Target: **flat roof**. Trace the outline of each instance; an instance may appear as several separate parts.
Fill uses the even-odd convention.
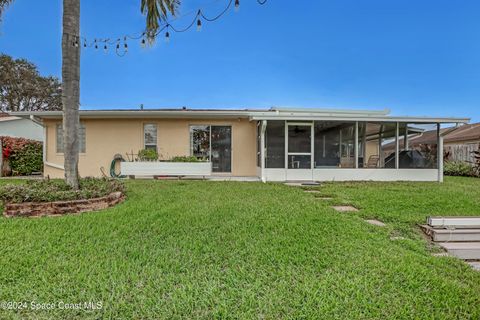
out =
[[[322,120],[329,121],[363,121],[386,122],[441,123],[467,123],[471,120],[467,118],[445,117],[389,116],[390,109],[374,110],[323,109],[311,108],[292,108],[274,107],[269,109],[189,109],[185,108],[175,109],[113,109],[79,110],[80,117],[84,119],[149,118],[195,118],[210,119],[246,118],[250,120],[278,120],[301,121]],[[10,115],[27,118],[48,119],[58,119],[62,117],[62,111],[25,111],[21,112],[11,112]]]

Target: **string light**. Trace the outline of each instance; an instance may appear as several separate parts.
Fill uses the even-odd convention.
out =
[[[127,35],[123,36],[123,50],[120,50],[121,41],[122,37],[118,38],[94,38],[94,41],[89,43],[85,37],[80,37],[76,35],[72,35],[74,39],[72,44],[74,47],[78,47],[81,39],[85,49],[92,46],[96,49],[99,49],[99,44],[103,44],[104,53],[108,53],[108,45],[115,46],[116,50],[112,50],[120,57],[124,56],[128,50],[128,45],[127,40],[140,40],[140,44],[142,48],[146,48],[147,40],[152,43],[158,35],[165,31],[165,42],[170,42],[170,30],[177,33],[186,32],[196,25],[196,29],[199,33],[203,27],[203,21],[214,22],[220,18],[233,6],[235,11],[238,11],[240,7],[240,0],[228,0],[226,7],[219,13],[215,16],[206,16],[201,9],[196,10],[196,14],[188,25],[182,29],[174,26],[168,21],[162,26],[155,31],[149,30],[144,31],[136,35]],[[255,0],[260,5],[266,4],[268,0]],[[183,15],[183,17],[194,12],[191,11],[187,14]],[[182,17],[182,16],[172,18],[176,20]],[[219,0],[215,0],[216,3]]]
[[[168,30],[168,28],[165,34],[165,41],[168,43],[170,40],[170,34]]]
[[[78,36],[75,36],[74,38],[73,45],[74,47],[78,47],[79,45]]]
[[[202,28],[202,23],[199,17],[197,20],[197,31],[200,32]]]

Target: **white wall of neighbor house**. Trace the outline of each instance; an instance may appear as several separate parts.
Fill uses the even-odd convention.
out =
[[[13,137],[30,139],[38,141],[43,141],[43,129],[41,125],[27,119],[15,117],[8,117],[4,118],[0,118],[0,136],[9,136]]]

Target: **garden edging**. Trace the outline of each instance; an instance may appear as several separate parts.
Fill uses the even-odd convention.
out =
[[[5,202],[3,215],[6,217],[31,217],[52,216],[93,211],[105,209],[120,203],[125,199],[125,195],[121,192],[114,192],[106,196],[89,199],[63,201],[45,202],[6,203]]]

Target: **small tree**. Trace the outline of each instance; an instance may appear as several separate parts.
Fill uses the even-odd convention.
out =
[[[39,74],[36,66],[32,63],[24,59],[14,59],[10,56],[4,54],[0,54],[0,110],[8,112],[15,111],[33,111],[56,110],[61,110],[62,106],[61,101],[61,84],[58,78],[54,77],[44,77]]]
[[[79,34],[80,26],[80,0],[63,0],[62,63],[62,94],[63,116],[65,181],[68,185],[74,189],[79,189],[78,161],[79,155],[78,133],[79,129],[80,82],[80,47],[78,44],[80,36]],[[180,4],[180,0],[141,0],[140,5],[141,12],[146,15],[146,28],[148,36],[152,40],[160,26],[160,23],[167,19],[168,14],[175,15]],[[0,0],[0,15],[3,14],[4,10],[13,0]]]

